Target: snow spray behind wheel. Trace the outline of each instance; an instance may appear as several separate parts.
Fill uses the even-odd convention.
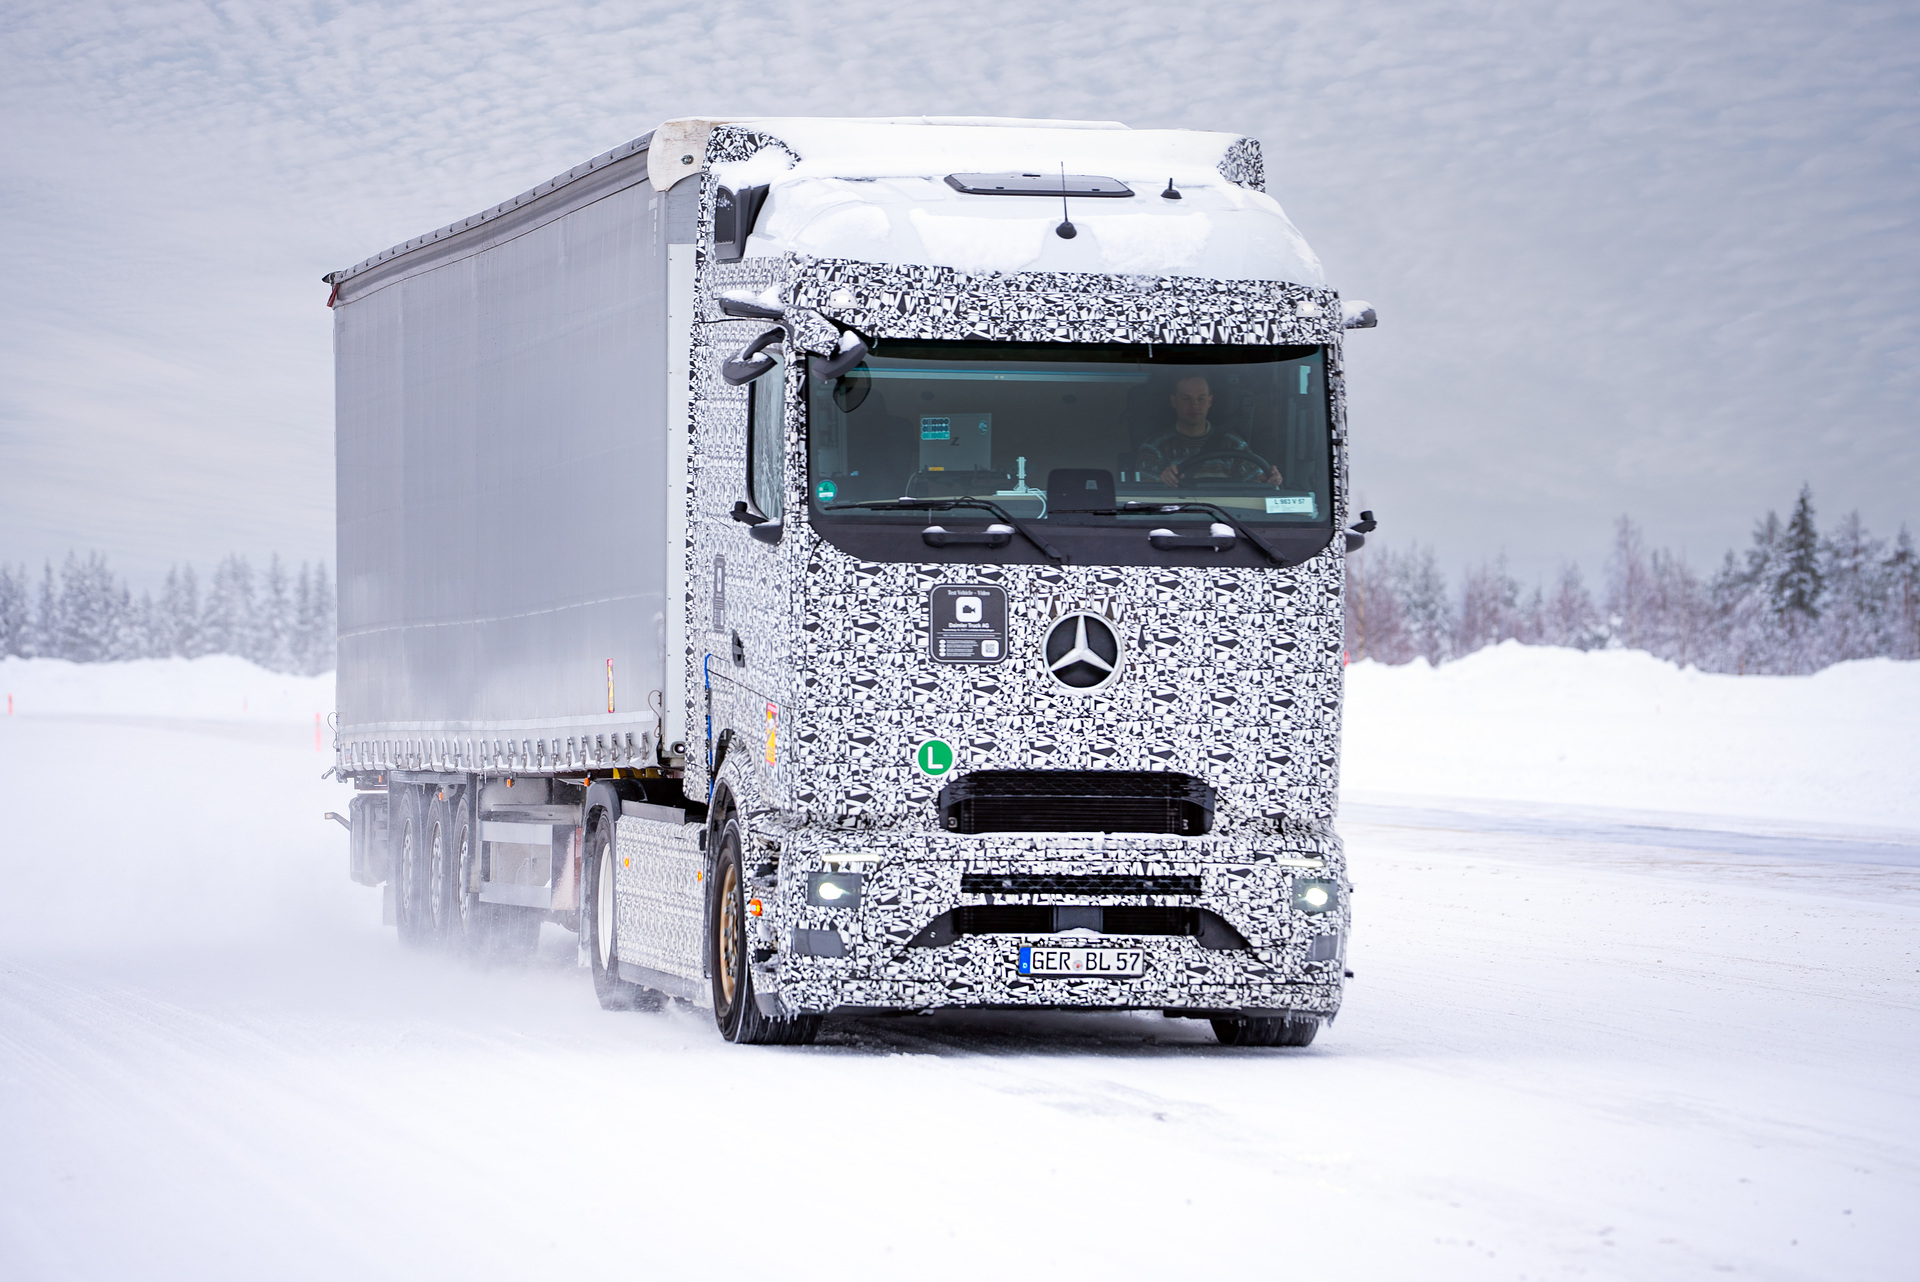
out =
[[[1374,314],[1324,287],[1319,262],[1265,188],[1258,144],[1240,136],[1068,122],[674,120],[501,205],[327,276],[336,329],[340,606],[337,776],[353,783],[352,867],[410,942],[497,951],[525,949],[548,919],[572,929],[608,1007],[696,1001],[738,1042],[808,1041],[832,1012],[969,1006],[1133,1009],[1209,1019],[1230,1044],[1305,1044],[1340,1008],[1350,914],[1344,857],[1333,823],[1338,785],[1343,558],[1350,547],[1341,338]]]

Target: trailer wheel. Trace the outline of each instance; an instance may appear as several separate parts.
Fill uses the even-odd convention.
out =
[[[1246,1047],[1305,1047],[1313,1041],[1320,1023],[1318,1017],[1307,1014],[1293,1014],[1275,1017],[1251,1017],[1215,1018],[1210,1021],[1219,1042],[1224,1045]]]
[[[593,827],[587,838],[583,874],[585,897],[580,926],[586,934],[595,992],[602,1007],[608,1010],[660,1010],[665,1003],[660,993],[621,978],[618,973],[618,915],[615,889],[616,861],[608,825],[604,820]]]
[[[811,1043],[817,1035],[822,1017],[810,1014],[784,1018],[766,1016],[761,1012],[753,990],[749,948],[746,936],[746,914],[740,826],[737,820],[729,819],[722,831],[709,891],[709,968],[712,975],[715,1019],[724,1037],[736,1043],[801,1045]]]
[[[466,839],[465,824],[455,820],[456,808],[441,791],[427,806],[423,841],[427,867],[427,905],[430,915],[429,935],[432,942],[455,949],[466,945],[466,915],[461,902],[464,896],[462,840]]]
[[[453,806],[454,811],[451,871],[455,881],[450,890],[453,912],[449,919],[455,931],[456,944],[469,952],[477,948],[483,929],[483,907],[478,898],[476,873],[480,854],[468,808],[464,803]]]
[[[428,860],[424,845],[424,808],[419,790],[410,786],[402,786],[389,792],[390,805],[396,809],[390,818],[393,847],[392,875],[395,883],[395,916],[400,941],[410,945],[419,945],[430,937],[432,924],[428,902]]]

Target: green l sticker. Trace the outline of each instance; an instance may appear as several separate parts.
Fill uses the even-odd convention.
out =
[[[837,495],[837,485],[831,479],[823,479],[815,485],[815,498],[822,503],[831,503]]]
[[[955,763],[955,752],[951,744],[943,739],[935,738],[922,742],[916,750],[914,759],[916,767],[922,774],[935,778],[943,776],[951,771]]]

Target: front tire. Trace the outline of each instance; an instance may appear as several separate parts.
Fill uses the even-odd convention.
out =
[[[1216,1018],[1210,1021],[1219,1042],[1223,1045],[1245,1047],[1304,1047],[1311,1044],[1319,1028],[1319,1017],[1308,1014],[1291,1014],[1275,1017],[1250,1017]]]
[[[817,1036],[822,1018],[816,1014],[773,1018],[762,1013],[753,989],[751,959],[746,933],[747,918],[741,832],[738,820],[729,819],[721,834],[709,892],[709,968],[712,975],[715,1019],[724,1037],[735,1043],[801,1045],[811,1043]]]
[[[608,1010],[659,1010],[663,1004],[661,994],[621,978],[618,973],[618,919],[616,885],[616,858],[607,824],[604,820],[592,829],[587,839],[583,875],[586,896],[581,913],[581,928],[586,934],[595,992],[601,1006]]]

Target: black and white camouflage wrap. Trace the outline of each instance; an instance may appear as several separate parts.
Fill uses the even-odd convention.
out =
[[[1335,828],[1342,680],[1342,541],[1290,569],[868,563],[843,553],[807,525],[802,380],[787,379],[786,532],[778,545],[756,542],[727,514],[745,491],[747,391],[720,380],[718,364],[768,323],[726,320],[714,302],[720,291],[767,290],[870,338],[1326,345],[1335,437],[1335,530],[1346,524],[1347,483],[1338,299],[1332,291],[1285,283],[1042,273],[972,275],[946,268],[795,258],[752,258],[726,264],[700,260],[689,422],[687,791],[741,817],[750,865],[778,868],[766,909],[755,986],[796,1010],[991,1004],[1337,1012],[1349,914],[1344,890],[1334,910],[1313,916],[1291,910],[1293,880],[1304,875],[1347,884]],[[1143,979],[1026,979],[1014,973],[1017,944],[1077,942],[1060,937],[966,936],[946,948],[911,944],[939,913],[984,899],[960,890],[965,872],[1198,876],[1200,897],[1039,898],[1032,902],[1193,905],[1211,910],[1242,932],[1249,949],[1209,950],[1190,937],[1099,938],[1146,948],[1151,962]],[[1204,778],[1219,794],[1209,835],[952,835],[938,828],[934,802],[941,783],[915,770],[914,748],[935,735],[956,746],[955,775],[986,768],[1175,770]],[[992,667],[934,663],[927,657],[928,593],[938,583],[993,583],[1009,596],[1009,659]],[[1039,648],[1052,620],[1081,609],[1110,619],[1129,653],[1121,679],[1092,695],[1065,690],[1044,672]],[[831,866],[864,872],[865,890],[857,911],[805,906],[806,873]],[[845,957],[800,956],[789,948],[794,929],[838,932]],[[643,878],[622,870],[622,922],[642,931]],[[1261,179],[1257,146],[1230,154],[1222,173],[1256,189]],[[708,153],[744,159],[753,142],[719,128]],[[698,956],[646,964],[697,975]],[[684,884],[684,869],[664,855],[651,861]],[[701,731],[710,710],[712,773]],[[702,224],[711,219],[713,180],[708,177]]]

